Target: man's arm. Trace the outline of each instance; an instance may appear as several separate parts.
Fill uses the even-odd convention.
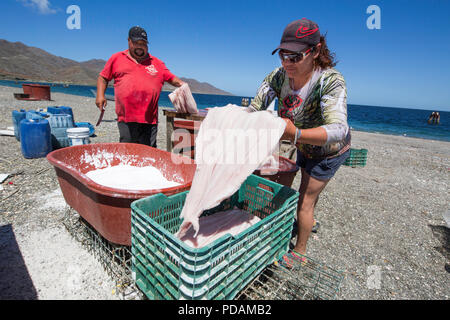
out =
[[[184,82],[176,76],[174,76],[172,80],[168,81],[172,86],[179,87],[184,84]]]
[[[108,81],[104,78],[105,77],[99,76],[97,80],[97,90],[96,103],[97,107],[101,110],[107,105],[107,101],[105,97],[105,93],[108,85]]]

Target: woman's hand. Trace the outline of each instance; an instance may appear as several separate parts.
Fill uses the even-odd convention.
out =
[[[284,133],[281,138],[280,140],[289,140],[293,142],[295,145],[295,137],[297,128],[290,119],[286,118],[282,118],[286,123],[286,127]]]
[[[286,123],[286,127],[283,135],[280,140],[289,140],[293,142],[298,148],[301,140],[301,144],[309,144],[318,146],[322,146],[326,144],[327,140],[327,133],[325,129],[321,127],[314,128],[308,129],[298,129],[289,118],[282,118]],[[295,141],[297,129],[302,132],[299,134],[300,138],[296,141]]]

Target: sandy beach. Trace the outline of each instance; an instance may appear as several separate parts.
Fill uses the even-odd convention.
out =
[[[446,227],[443,214],[450,210],[450,142],[446,142],[353,131],[352,148],[368,148],[367,165],[363,168],[342,167],[323,192],[316,207],[316,218],[322,224],[317,234],[313,234],[308,244],[308,256],[342,272],[345,276],[337,299],[450,299],[450,229]],[[67,207],[61,193],[53,168],[45,158],[28,160],[22,156],[20,144],[14,137],[0,136],[0,173],[14,174],[2,184],[3,189],[0,193],[0,299],[120,299],[114,292],[114,284],[97,260],[70,236],[60,221]],[[12,94],[22,89],[0,86],[0,129],[12,128],[11,110],[44,108],[54,105],[72,106],[76,122],[96,123],[99,113],[93,98],[53,93],[51,102],[26,102],[15,100]],[[117,142],[119,138],[113,102],[109,101],[102,125],[96,128],[96,137],[91,137],[91,143]],[[158,137],[158,148],[166,150],[166,121],[160,110]],[[299,173],[294,180],[293,188],[299,189],[300,177]],[[82,281],[74,286],[74,275]]]

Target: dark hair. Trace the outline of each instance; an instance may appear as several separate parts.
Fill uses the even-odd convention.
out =
[[[321,35],[320,38],[320,45],[321,43],[320,53],[318,57],[314,60],[314,67],[319,67],[323,69],[331,68],[332,67],[336,66],[337,62],[336,60],[335,62],[335,54],[330,52],[326,42],[325,35]]]

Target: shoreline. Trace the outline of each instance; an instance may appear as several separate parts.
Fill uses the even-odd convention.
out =
[[[18,80],[4,79],[0,79],[0,81],[9,81],[13,82],[17,81],[18,82],[35,83],[39,83],[44,85],[48,85],[55,84],[62,87],[62,86],[67,85],[90,87],[96,87],[96,84],[81,84],[77,83],[51,82],[39,80]],[[231,95],[219,93],[209,93],[197,92],[193,92],[191,93],[200,94],[207,94],[225,96],[231,96],[236,97],[236,95],[231,94]],[[114,84],[109,84],[107,88],[114,88]],[[173,90],[161,90],[164,92],[173,92]],[[10,87],[14,87],[13,86],[1,85],[0,83],[0,86]],[[68,93],[64,93],[69,95],[71,95]]]
[[[400,299],[450,299],[450,254],[447,241],[450,231],[442,215],[449,210],[448,201],[450,194],[450,142],[352,130],[352,148],[368,148],[367,165],[362,168],[341,167],[322,193],[316,207],[315,218],[322,224],[317,234],[312,234],[308,243],[307,256],[327,266],[343,272],[344,278],[338,298],[350,300],[365,299],[383,300]],[[61,224],[61,219],[67,209],[54,169],[45,158],[27,160],[22,156],[20,143],[13,137],[0,136],[0,173],[17,173],[2,184],[4,190],[0,192],[0,234],[0,280],[0,298],[26,298],[21,289],[25,278],[35,290],[34,299],[81,299],[85,300],[118,299],[112,292],[114,284],[97,260],[72,238]],[[99,115],[94,98],[54,92],[52,104],[72,106],[75,121],[96,123]],[[14,100],[12,87],[0,86],[0,127],[12,127],[11,110],[44,108],[49,105],[48,101],[29,102]],[[91,143],[118,142],[119,137],[113,100],[108,102],[103,121],[91,139]],[[74,290],[66,284],[71,274],[67,266],[75,266],[82,278],[83,290]],[[166,148],[166,122],[160,107],[157,145],[162,151]],[[381,281],[376,288],[372,287],[370,270],[379,270]],[[12,268],[3,264],[14,256],[23,257]],[[298,173],[291,188],[298,190],[302,173]],[[23,274],[23,265],[27,271]]]
[[[419,137],[412,136],[399,134],[388,133],[359,130],[351,128],[352,133],[353,132],[362,132],[369,133],[399,137],[410,138],[426,140],[433,141],[450,142],[450,138],[449,140],[441,140],[433,138]],[[51,92],[52,96],[55,94],[63,94],[69,96],[78,97],[82,97],[86,98],[95,99],[94,97],[87,96],[67,93],[57,92]],[[46,105],[51,105],[54,100],[51,101],[36,101],[41,103],[39,104],[44,106],[41,108],[45,108],[45,103]],[[173,108],[173,106],[167,106],[161,105],[160,104],[159,109],[169,108]],[[0,83],[0,88],[17,88],[17,87],[1,85]],[[206,93],[194,93],[197,94],[205,94],[206,96]],[[14,98],[12,99],[19,102],[19,100],[15,100]],[[163,91],[166,92],[172,92],[170,91]],[[221,95],[224,96],[228,96],[226,95]]]

